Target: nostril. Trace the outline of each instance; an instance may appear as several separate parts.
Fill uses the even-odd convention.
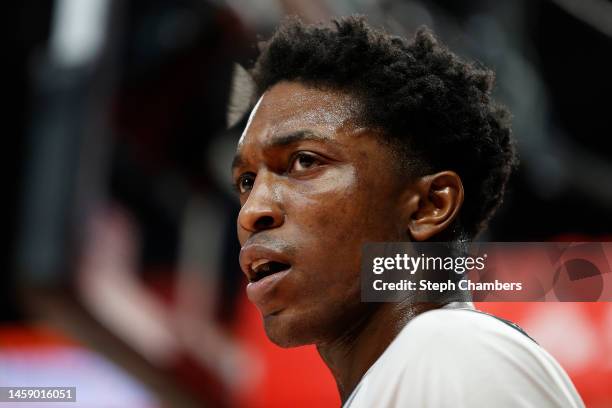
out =
[[[260,216],[255,223],[255,227],[257,230],[261,230],[270,228],[274,226],[274,221],[273,217],[269,216]]]

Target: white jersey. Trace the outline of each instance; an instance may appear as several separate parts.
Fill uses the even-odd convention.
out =
[[[470,304],[463,303],[463,308],[449,306],[423,313],[409,322],[375,363],[371,366],[344,405],[345,408],[446,407],[458,408],[477,407],[513,408],[528,407],[583,407],[585,406],[568,376],[553,357],[527,336],[509,325],[489,315],[468,310]]]

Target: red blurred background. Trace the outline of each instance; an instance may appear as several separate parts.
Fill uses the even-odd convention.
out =
[[[297,14],[307,21],[323,21],[334,15],[366,14],[371,23],[408,37],[423,23],[431,27],[454,51],[482,62],[497,71],[496,97],[511,108],[521,160],[504,204],[483,240],[495,241],[609,241],[612,228],[612,191],[605,181],[612,178],[609,107],[612,37],[609,1],[499,1],[471,0],[462,2],[387,0],[260,0],[256,1],[158,0],[27,0],[4,6],[10,34],[6,80],[9,132],[8,161],[12,183],[8,183],[6,219],[10,237],[0,289],[0,386],[77,386],[78,405],[90,407],[211,406],[215,407],[338,406],[339,400],[330,374],[312,347],[282,350],[266,340],[257,310],[244,299],[244,279],[238,267],[235,219],[239,206],[230,188],[229,166],[245,117],[227,127],[236,62],[250,68],[257,54],[257,38],[269,35],[285,14]],[[612,407],[612,303],[485,303],[479,308],[517,322],[556,358],[569,373],[588,407]]]

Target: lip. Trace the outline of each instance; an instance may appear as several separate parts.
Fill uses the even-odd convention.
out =
[[[267,259],[271,261],[277,262],[290,265],[290,267],[286,271],[291,270],[291,264],[287,258],[279,251],[262,245],[254,244],[246,245],[241,248],[239,258],[240,267],[249,281],[252,281],[255,276],[254,272],[250,266],[254,261],[261,259]],[[269,275],[269,277],[286,272],[285,271]],[[250,282],[254,284],[258,282]],[[266,279],[264,278],[260,280]]]
[[[248,283],[246,290],[249,300],[261,307],[269,296],[286,275],[293,269],[290,267],[287,269],[267,276],[255,282]]]
[[[257,304],[260,309],[263,307],[275,288],[281,281],[292,269],[292,265],[289,259],[280,250],[257,244],[247,244],[241,248],[239,259],[240,265],[243,272],[250,281],[246,288],[247,296],[251,302]],[[251,265],[255,260],[264,259],[289,265],[288,269],[269,275],[255,282],[251,282],[255,275],[254,271],[251,269]]]

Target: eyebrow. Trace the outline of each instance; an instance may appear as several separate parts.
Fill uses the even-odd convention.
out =
[[[336,143],[333,139],[314,130],[308,129],[302,129],[300,130],[294,131],[287,133],[274,136],[264,143],[263,149],[268,149],[280,147],[284,147],[304,141],[315,141]],[[245,159],[239,153],[234,156],[231,166],[232,170],[245,164]]]

